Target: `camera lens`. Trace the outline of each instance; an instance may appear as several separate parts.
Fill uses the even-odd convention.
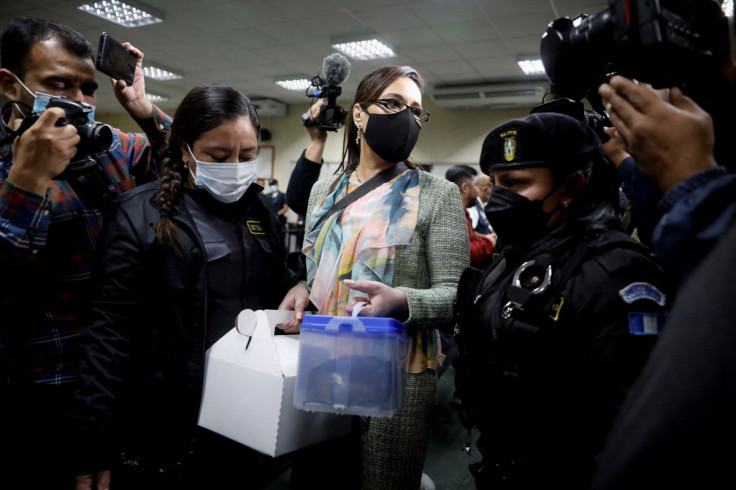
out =
[[[540,49],[543,63],[547,74],[560,94],[577,100],[603,76],[604,67],[613,57],[615,48],[614,29],[614,20],[607,9],[592,16],[582,15],[575,19],[564,17],[551,22],[542,38]]]
[[[89,152],[96,153],[106,151],[112,145],[112,131],[107,125],[97,122],[87,122],[77,126],[78,133],[81,139],[80,144],[80,148],[83,147],[87,148]]]

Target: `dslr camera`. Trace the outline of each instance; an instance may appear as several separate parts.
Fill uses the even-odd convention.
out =
[[[566,114],[581,120],[594,129],[603,142],[609,140],[602,127],[612,125],[596,88],[616,73],[649,83],[656,88],[679,86],[696,100],[707,93],[712,83],[710,76],[717,72],[716,58],[711,49],[719,43],[713,28],[723,15],[717,3],[711,0],[609,0],[607,9],[590,16],[583,14],[573,19],[564,17],[551,22],[542,37],[540,51],[545,70],[552,83],[552,90],[560,98],[536,107],[531,112],[556,112]],[[587,99],[593,110],[585,110],[582,99]]]
[[[582,14],[574,19],[563,17],[550,23],[541,40],[541,56],[545,69],[557,92],[563,96],[579,101],[589,89],[594,89],[615,73],[649,83],[656,88],[678,86],[688,93],[694,94],[707,89],[710,75],[717,71],[717,61],[711,50],[721,42],[715,28],[717,23],[726,20],[719,6],[714,0],[608,0],[608,8],[591,16]]]
[[[97,161],[92,158],[92,154],[102,153],[108,150],[112,143],[112,130],[106,125],[90,119],[95,107],[86,103],[77,101],[61,96],[48,95],[48,100],[46,108],[59,107],[64,110],[65,116],[57,121],[56,126],[70,124],[75,127],[80,138],[77,148],[77,152],[67,167],[56,179],[62,180],[81,175],[97,168]],[[14,138],[20,135],[39,119],[42,112],[32,112],[24,118],[20,126],[10,137]]]

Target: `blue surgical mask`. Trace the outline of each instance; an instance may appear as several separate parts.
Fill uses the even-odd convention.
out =
[[[46,110],[50,101],[59,98],[59,96],[55,96],[41,92],[36,91],[35,94],[14,74],[13,75],[18,82],[34,99],[34,103],[32,108],[32,112],[40,113]],[[94,121],[95,106],[84,102],[76,101],[82,105],[89,121],[92,122]],[[16,107],[25,118],[25,114],[16,106]]]
[[[187,145],[190,154],[196,163],[196,171],[189,170],[194,180],[195,186],[207,190],[213,198],[221,202],[230,203],[237,201],[244,195],[250,185],[257,180],[257,161],[252,161],[228,163],[206,162],[198,160],[194,157],[191,147]]]

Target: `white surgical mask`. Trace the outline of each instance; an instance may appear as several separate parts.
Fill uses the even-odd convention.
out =
[[[270,189],[272,193],[277,193],[278,189],[279,188],[275,185],[271,185],[270,188]]]
[[[187,147],[196,164],[196,172],[192,172],[191,167],[190,172],[194,180],[196,187],[206,189],[214,199],[224,203],[233,203],[242,197],[250,185],[256,181],[257,167],[257,161],[253,161],[229,163],[204,162],[196,159],[189,145]]]

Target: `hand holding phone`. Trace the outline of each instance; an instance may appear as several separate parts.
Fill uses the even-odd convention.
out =
[[[100,71],[115,79],[123,79],[129,87],[133,84],[137,60],[137,56],[132,53],[119,42],[103,31],[100,37],[96,62],[96,68]]]

